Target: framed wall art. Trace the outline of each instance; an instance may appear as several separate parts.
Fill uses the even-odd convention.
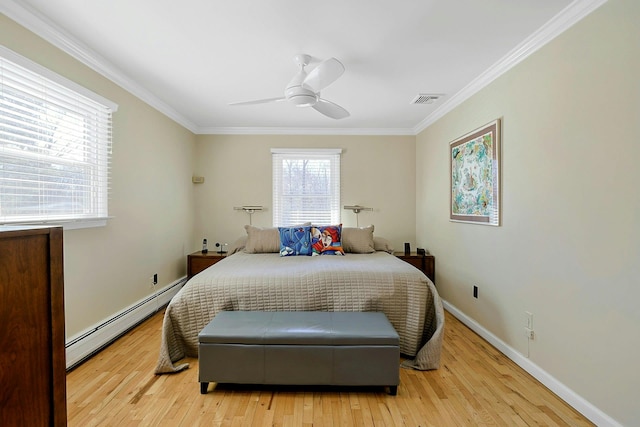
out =
[[[450,185],[451,189],[450,216],[451,221],[499,226],[501,218],[500,203],[500,118],[461,137],[450,143]]]

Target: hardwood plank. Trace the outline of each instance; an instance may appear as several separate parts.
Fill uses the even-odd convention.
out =
[[[178,426],[191,427],[203,425],[238,426],[418,426],[422,427],[495,426],[592,426],[592,424],[514,363],[448,313],[446,317],[444,344],[440,369],[431,371],[400,370],[401,380],[397,396],[389,396],[383,388],[346,388],[210,385],[207,395],[201,395],[199,391],[197,359],[187,358],[190,368],[178,374],[155,376],[153,372],[159,351],[163,313],[158,313],[104,350],[67,374],[68,425],[73,426]]]

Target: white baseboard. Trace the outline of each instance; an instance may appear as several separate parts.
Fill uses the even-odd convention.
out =
[[[623,427],[622,425],[596,407],[559,381],[554,377],[534,363],[529,359],[508,345],[467,315],[451,304],[443,300],[443,305],[446,310],[496,348],[515,363],[538,380],[567,403],[595,424],[601,427]]]
[[[102,322],[68,339],[66,345],[66,368],[70,369],[101,349],[158,311],[161,307],[165,306],[180,289],[186,281],[185,276],[123,310]]]

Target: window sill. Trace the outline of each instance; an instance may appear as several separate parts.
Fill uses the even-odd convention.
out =
[[[39,221],[19,223],[1,224],[0,228],[6,229],[17,228],[23,228],[31,226],[36,227],[54,227],[58,226],[63,228],[63,230],[71,230],[89,228],[102,227],[106,226],[108,218],[83,219],[73,220],[51,221]]]
[[[89,228],[102,227],[106,226],[107,222],[106,217],[101,219],[93,219],[83,220],[64,222],[59,223],[58,225],[62,226],[64,230],[69,230]]]

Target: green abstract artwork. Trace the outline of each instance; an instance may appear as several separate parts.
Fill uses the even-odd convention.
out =
[[[498,121],[495,121],[451,143],[451,221],[473,222],[491,225],[499,225],[499,150]]]

